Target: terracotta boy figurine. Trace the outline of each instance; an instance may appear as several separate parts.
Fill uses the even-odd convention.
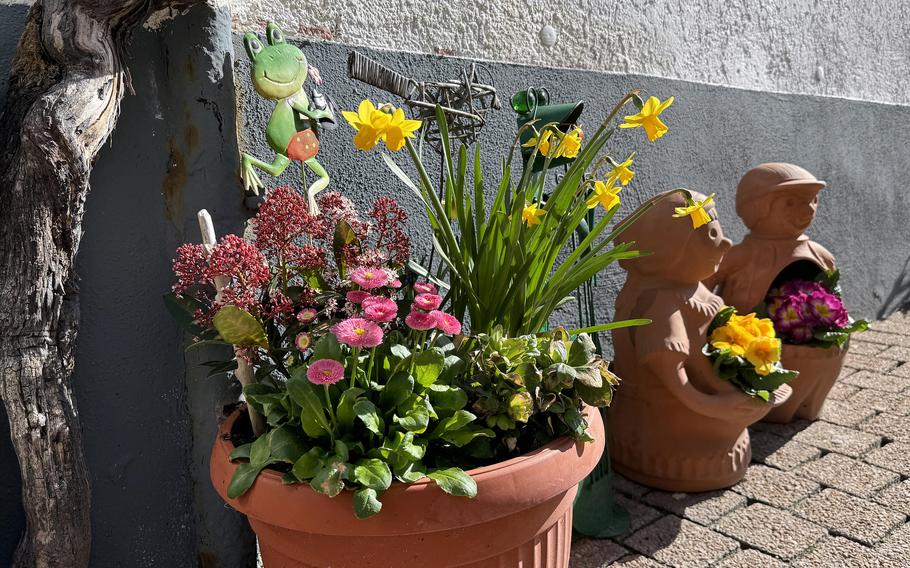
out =
[[[817,209],[818,193],[827,185],[801,167],[785,163],[765,163],[749,170],[739,182],[736,197],[736,211],[751,232],[726,255],[716,276],[709,283],[726,302],[742,312],[752,311],[764,301],[771,287],[788,280],[797,279],[813,280],[820,271],[835,270],[835,261],[830,252],[804,234],[813,221]],[[773,422],[788,422],[796,418],[814,420],[819,414],[825,399],[841,370],[847,347],[823,349],[810,346],[783,344],[781,362],[784,368],[800,372],[798,376],[790,385],[794,393],[786,403],[773,409],[763,420]]]
[[[736,211],[750,231],[741,243],[733,247],[726,255],[716,276],[707,285],[717,285],[716,292],[741,313],[750,312],[764,300],[773,282],[789,267],[796,271],[792,276],[812,279],[819,270],[834,270],[835,264],[834,257],[824,247],[810,240],[804,233],[814,219],[818,201],[817,193],[827,185],[801,167],[785,163],[766,163],[751,169],[742,178],[738,185],[736,197]]]
[[[725,303],[700,282],[714,275],[725,253],[732,243],[724,237],[712,203],[704,208],[712,221],[694,230],[690,217],[673,218],[674,208],[686,206],[684,196],[675,191],[661,196],[656,204],[616,239],[617,243],[635,241],[635,249],[652,251],[653,255],[620,262],[629,275],[616,300],[616,319],[648,318],[651,325],[614,330],[615,368],[622,381],[609,412],[609,446],[616,471],[643,484],[671,491],[705,491],[731,486],[743,477],[752,455],[747,426],[761,419],[773,406],[749,396],[715,374],[708,358],[702,353],[708,326]],[[790,394],[786,385],[775,391],[773,402],[777,405]],[[706,197],[693,192],[692,197],[699,201]]]

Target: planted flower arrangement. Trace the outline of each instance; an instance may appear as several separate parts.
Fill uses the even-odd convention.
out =
[[[230,505],[246,514],[258,536],[265,566],[424,566],[431,554],[449,566],[511,565],[533,556],[535,566],[568,566],[572,510],[577,484],[596,466],[604,447],[601,415],[590,408],[609,405],[617,379],[597,353],[589,333],[648,323],[647,319],[615,322],[580,329],[550,328],[552,313],[572,298],[576,289],[612,262],[640,256],[630,243],[610,246],[613,239],[635,221],[636,215],[605,232],[619,204],[618,191],[632,179],[631,160],[613,161],[603,149],[616,127],[611,122],[628,103],[639,107],[620,127],[643,127],[653,142],[668,130],[658,116],[672,102],[626,96],[592,135],[583,137],[581,128],[531,123],[518,131],[493,192],[481,174],[481,148],[453,147],[442,108],[436,110],[443,160],[444,191],[438,196],[414,142],[423,125],[390,105],[377,107],[368,100],[344,116],[356,132],[353,145],[366,152],[380,146],[393,153],[406,148],[416,181],[387,153],[381,158],[424,205],[442,268],[432,273],[411,259],[406,213],[391,197],[379,197],[363,215],[344,196],[330,191],[315,198],[316,208],[293,187],[274,188],[249,223],[248,240],[232,235],[180,247],[173,265],[178,281],[166,299],[171,312],[197,337],[194,345],[230,344],[235,356],[207,363],[213,374],[232,373],[243,383],[245,400],[222,425],[212,456],[212,482]],[[511,159],[527,129],[532,130],[531,160],[571,159],[566,172],[554,186],[528,168],[513,176]],[[568,245],[579,224],[596,208],[601,215],[578,247]]]

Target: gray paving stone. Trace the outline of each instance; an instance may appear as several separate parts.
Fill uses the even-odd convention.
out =
[[[893,415],[885,413],[881,413],[866,422],[859,425],[860,430],[882,436],[890,440],[903,441],[910,441],[910,421],[906,417]]]
[[[850,403],[857,404],[879,412],[887,412],[899,415],[906,415],[910,410],[910,396],[904,395],[903,394],[870,389],[858,389],[858,392],[848,399]]]
[[[839,374],[838,379],[839,380],[840,380],[858,371],[857,370],[857,369],[847,366],[843,366]]]
[[[641,485],[618,474],[615,474],[613,480],[613,485],[616,490],[627,495],[635,497],[640,497],[652,489]]]
[[[716,568],[783,568],[788,565],[779,560],[753,549],[741,550],[717,564]]]
[[[698,493],[672,493],[661,491],[652,491],[644,497],[645,502],[658,508],[688,519],[703,525],[709,525],[736,508],[747,505],[747,498],[740,494],[729,490]]]
[[[818,447],[829,451],[841,453],[853,457],[858,457],[879,446],[881,441],[880,436],[870,433],[857,431],[837,425],[820,421],[814,423],[804,430],[796,434],[795,440],[809,445]]]
[[[910,361],[910,348],[894,345],[887,348],[883,351],[875,355],[876,358],[891,359],[898,361],[905,362]]]
[[[661,512],[653,508],[643,504],[636,499],[634,500],[620,494],[616,495],[616,503],[627,510],[630,516],[630,526],[628,532],[631,533],[652,522],[662,516]]]
[[[881,560],[873,549],[864,546],[842,537],[829,537],[819,543],[809,553],[792,563],[792,566],[803,568],[840,568],[844,567],[859,568],[878,568]]]
[[[877,344],[884,346],[895,346],[910,347],[910,326],[907,326],[903,334],[899,333],[887,332],[882,330],[872,329],[854,336],[850,342],[850,352],[852,352],[857,345],[870,343]]]
[[[857,387],[898,393],[907,390],[910,386],[910,376],[901,376],[877,371],[863,370],[859,370],[842,379],[846,383]]]
[[[827,395],[827,400],[847,400],[862,390],[858,387],[848,384],[843,381],[837,381]]]
[[[751,434],[752,448],[752,457],[753,461],[761,463],[784,470],[789,470],[810,460],[818,458],[822,451],[815,447],[794,440],[790,440],[767,431],[756,431]]]
[[[876,502],[892,510],[900,512],[906,515],[910,515],[910,479],[909,479],[883,489],[872,497]]]
[[[634,554],[622,558],[611,565],[612,567],[631,568],[663,568],[665,566],[644,556]]]
[[[896,367],[889,370],[888,374],[903,377],[910,377],[910,363],[904,362]]]
[[[791,473],[760,465],[752,465],[748,469],[743,480],[731,489],[755,501],[759,501],[780,508],[786,509],[819,490],[819,484]]]
[[[695,568],[709,566],[739,548],[739,543],[693,522],[672,515],[668,515],[638,531],[623,541],[624,545],[657,561],[676,568]]]
[[[888,509],[871,501],[853,496],[835,489],[826,489],[822,492],[812,496],[798,504],[793,510],[799,516],[828,528],[832,533],[844,536],[868,545],[874,545],[905,520],[905,515]]]
[[[786,438],[790,438],[799,432],[809,427],[811,423],[806,420],[799,419],[783,424],[760,422],[753,424],[749,427],[750,433],[754,431],[767,432]]]
[[[836,488],[860,497],[867,497],[882,489],[899,481],[900,476],[896,473],[835,453],[830,453],[817,460],[806,464],[793,471],[798,474],[828,486]]]
[[[572,544],[570,563],[570,568],[605,568],[609,566],[618,559],[629,554],[628,550],[616,543],[610,540],[600,539],[580,539]]]
[[[882,566],[889,568],[907,568],[908,562],[910,558],[910,524],[905,524],[887,536],[876,550],[879,555],[883,559]]]
[[[904,476],[910,476],[910,443],[904,442],[893,442],[884,445],[880,448],[872,451],[863,457],[864,461],[879,467],[896,472]]]
[[[825,401],[819,416],[819,419],[836,424],[849,427],[854,427],[875,415],[877,411],[865,404],[849,401],[841,401],[829,399]]]
[[[910,325],[905,318],[892,319],[893,316],[885,320],[870,322],[870,330],[898,334],[905,334],[910,335]]]
[[[797,517],[790,513],[757,502],[746,508],[737,510],[726,516],[715,525],[716,530],[743,542],[751,547],[785,560],[790,560],[798,556],[810,548],[827,534],[824,528],[810,521]]]
[[[898,360],[890,358],[881,357],[880,354],[873,356],[854,354],[848,352],[844,361],[845,366],[859,370],[870,371],[880,373],[885,373],[898,365]]]
[[[874,356],[887,348],[889,344],[884,344],[876,342],[869,342],[853,340],[850,344],[849,353],[866,356]],[[882,334],[895,337],[905,337],[892,334]]]

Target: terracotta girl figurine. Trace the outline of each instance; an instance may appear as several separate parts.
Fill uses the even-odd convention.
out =
[[[652,251],[653,255],[620,262],[629,275],[616,300],[616,320],[643,318],[652,320],[651,325],[613,330],[616,373],[623,379],[609,412],[609,442],[616,471],[645,485],[671,491],[705,491],[731,486],[742,478],[752,456],[747,426],[761,419],[773,406],[749,396],[730,383],[716,376],[708,358],[702,352],[708,327],[724,302],[700,282],[712,276],[732,244],[724,237],[712,203],[704,208],[712,221],[694,230],[690,217],[673,218],[674,208],[686,206],[684,196],[677,191],[661,195],[656,204],[616,239],[617,243],[635,241],[635,249]],[[778,404],[790,394],[786,385],[775,391],[771,404]],[[704,200],[705,196],[693,192],[694,200]]]
[[[816,215],[819,192],[827,185],[802,167],[785,163],[765,163],[749,170],[739,182],[736,197],[736,211],[750,231],[741,243],[733,247],[725,257],[716,276],[708,282],[725,301],[742,313],[753,311],[765,298],[771,288],[785,281],[795,279],[813,280],[821,271],[835,270],[835,259],[828,250],[804,235]],[[815,420],[842,366],[847,347],[826,349],[784,343],[781,360],[783,368],[801,372],[791,384],[793,394],[787,403],[774,409],[764,420],[775,422],[788,422],[795,418]]]

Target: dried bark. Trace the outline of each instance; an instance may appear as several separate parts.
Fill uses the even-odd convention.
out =
[[[0,115],[0,143],[5,159],[0,162],[0,396],[8,414],[12,441],[19,461],[27,526],[14,558],[14,566],[63,567],[70,568],[88,566],[91,543],[90,520],[90,487],[81,438],[81,428],[72,389],[73,351],[79,318],[78,286],[73,267],[82,234],[81,225],[93,159],[114,128],[128,79],[121,57],[130,32],[152,12],[166,7],[183,8],[192,3],[184,0],[40,0],[32,6],[13,64],[5,104]]]

